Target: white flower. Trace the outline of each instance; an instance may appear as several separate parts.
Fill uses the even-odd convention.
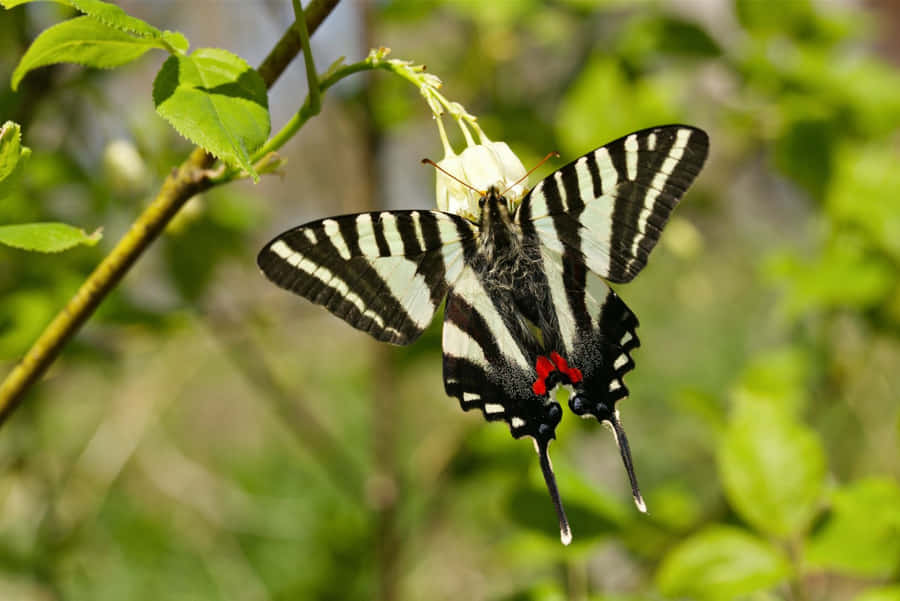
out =
[[[527,184],[523,179],[527,173],[523,165],[506,143],[491,141],[482,135],[481,144],[474,144],[470,138],[467,148],[459,155],[455,154],[449,146],[445,146],[446,150],[445,158],[438,163],[439,167],[473,188],[469,188],[438,170],[436,174],[436,197],[437,205],[440,210],[460,215],[475,222],[480,216],[479,198],[491,187],[496,187],[509,201],[511,209],[517,206],[527,191]]]

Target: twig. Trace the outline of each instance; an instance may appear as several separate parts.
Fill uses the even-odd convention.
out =
[[[74,296],[45,329],[20,362],[7,376],[0,386],[0,426],[20,403],[23,396],[47,369],[68,341],[78,330],[152,242],[159,236],[169,222],[192,196],[211,187],[208,171],[216,159],[200,148],[195,148],[187,160],[177,168],[166,178],[158,195],[132,225],[123,237],[82,285]],[[301,48],[300,38],[293,23],[258,69],[268,88],[273,84]],[[340,0],[313,0],[305,12],[307,30],[312,34]]]

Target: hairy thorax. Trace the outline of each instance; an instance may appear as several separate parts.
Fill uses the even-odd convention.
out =
[[[478,271],[485,286],[492,292],[500,292],[517,299],[530,299],[529,303],[537,300],[538,295],[544,294],[545,287],[537,285],[541,268],[540,251],[534,243],[527,241],[518,225],[514,220],[507,201],[495,188],[490,188],[482,199],[481,212]]]

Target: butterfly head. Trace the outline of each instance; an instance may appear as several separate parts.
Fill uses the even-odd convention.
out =
[[[482,229],[501,227],[509,228],[512,223],[512,219],[514,208],[508,198],[501,193],[500,189],[496,186],[492,186],[478,199],[478,205],[480,213],[478,220]]]

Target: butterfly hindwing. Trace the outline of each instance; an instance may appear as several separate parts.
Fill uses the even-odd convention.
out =
[[[448,288],[460,274],[464,264],[463,243],[476,236],[476,230],[470,222],[458,216],[434,211],[385,211],[342,216],[312,222],[285,232],[266,245],[258,255],[258,265],[269,279],[278,285],[321,305],[351,325],[370,334],[377,339],[397,344],[407,344],[416,339],[431,321]]]
[[[571,540],[571,532],[559,494],[549,457],[549,442],[555,438],[555,430],[563,415],[559,404],[543,395],[536,394],[531,385],[534,378],[534,363],[541,349],[540,340],[527,334],[529,326],[519,312],[515,311],[516,301],[510,291],[493,289],[486,294],[485,283],[473,269],[466,267],[448,296],[445,311],[443,334],[443,361],[445,390],[448,395],[456,397],[464,410],[479,408],[488,421],[504,420],[515,438],[528,436],[534,441],[544,478],[557,513],[562,541],[566,544]]]

